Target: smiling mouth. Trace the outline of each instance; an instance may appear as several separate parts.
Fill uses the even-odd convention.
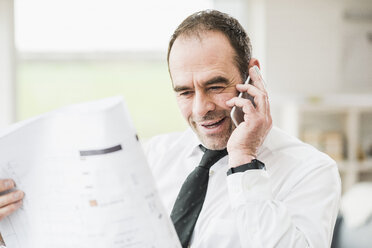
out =
[[[208,129],[212,129],[218,126],[223,123],[226,118],[225,116],[224,118],[223,118],[220,120],[219,121],[208,124],[202,124],[200,125]]]

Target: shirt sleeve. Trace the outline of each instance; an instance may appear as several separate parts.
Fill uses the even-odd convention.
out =
[[[235,173],[227,177],[228,190],[232,208],[235,214],[237,226],[241,243],[241,247],[281,247],[285,248],[296,247],[330,247],[334,225],[336,220],[339,207],[340,197],[340,181],[337,166],[334,164],[322,167],[304,176],[300,175],[295,182],[290,182],[293,186],[289,192],[283,197],[279,199],[274,198],[271,183],[270,175],[264,170],[248,170],[242,173]]]

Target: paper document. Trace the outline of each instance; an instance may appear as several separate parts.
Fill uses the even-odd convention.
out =
[[[25,192],[24,205],[12,215],[0,222],[0,231],[8,248],[51,248],[86,248],[96,247],[115,248],[140,248],[145,247],[154,248],[181,247],[175,230],[160,200],[142,148],[123,102],[122,98],[110,98],[99,101],[75,105],[45,114],[14,126],[0,136],[0,178],[13,178],[18,188]]]

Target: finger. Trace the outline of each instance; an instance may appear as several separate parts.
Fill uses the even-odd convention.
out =
[[[11,204],[10,204],[4,207],[0,208],[0,220],[1,220],[6,217],[8,216],[16,210],[22,205],[22,200],[19,201]]]
[[[251,101],[247,99],[236,97],[233,98],[226,102],[226,104],[230,107],[236,106],[242,108],[243,112],[245,113],[254,112],[255,110],[255,109]]]
[[[272,119],[271,115],[270,106],[268,99],[267,98],[266,111],[266,117],[269,125],[271,128],[272,123]]]
[[[260,89],[261,90],[265,92],[266,92],[266,90],[265,83],[258,67],[256,66],[254,66],[249,69],[249,74],[253,82],[253,85]]]
[[[267,97],[267,93],[262,91],[256,87],[252,85],[240,85],[240,84],[236,87],[238,91],[242,92],[246,91],[249,95],[253,96],[256,107],[258,111],[264,114],[266,114]]]
[[[0,208],[8,205],[18,201],[24,198],[24,193],[22,191],[18,190],[13,192],[0,196]]]
[[[15,184],[13,180],[11,179],[1,179],[0,182],[0,192],[5,192],[3,191],[9,190],[15,187]]]
[[[270,115],[271,118],[270,104],[269,100],[270,99],[266,98],[266,112],[269,116]]]

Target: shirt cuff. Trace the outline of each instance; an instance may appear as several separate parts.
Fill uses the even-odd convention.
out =
[[[248,170],[244,172],[240,173],[235,173],[227,176],[227,183],[230,200],[233,210],[241,206],[241,205],[262,203],[262,201],[271,200],[272,198],[271,184],[270,183],[269,176],[265,170]]]

